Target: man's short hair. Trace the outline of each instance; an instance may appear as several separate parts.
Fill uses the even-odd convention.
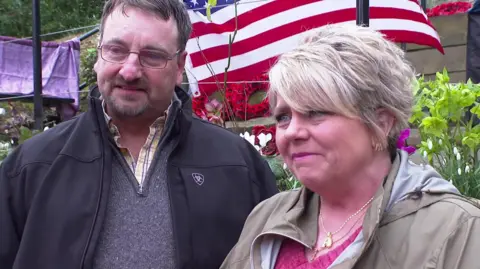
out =
[[[104,26],[106,19],[119,5],[125,15],[125,8],[130,7],[150,12],[161,18],[161,19],[168,20],[172,17],[176,22],[178,33],[178,44],[180,51],[185,50],[186,44],[190,36],[192,29],[191,22],[187,10],[183,1],[177,0],[107,0],[104,6],[101,19],[100,34],[100,41],[102,41]]]

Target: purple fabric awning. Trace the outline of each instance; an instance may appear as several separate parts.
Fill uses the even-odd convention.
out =
[[[63,43],[49,42],[42,42],[42,73],[43,97],[63,99],[74,99],[73,105],[75,109],[79,106],[79,80],[80,42],[78,38]],[[16,38],[0,36],[0,94],[9,95],[29,95],[33,94],[33,49],[31,40],[16,40]]]

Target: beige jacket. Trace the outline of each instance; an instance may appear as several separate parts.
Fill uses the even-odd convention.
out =
[[[444,268],[455,269],[460,268],[465,269],[480,268],[480,209],[477,203],[459,195],[455,187],[445,180],[432,167],[416,165],[408,161],[408,155],[402,151],[398,155],[384,184],[377,192],[371,206],[366,213],[362,231],[355,240],[334,262],[329,268],[334,269],[360,268],[377,269]],[[221,267],[225,269],[274,269],[277,256],[283,239],[287,237],[297,241],[309,248],[313,247],[317,237],[319,196],[306,189],[301,189],[281,193],[259,204],[252,212],[248,218],[238,242],[228,255]]]

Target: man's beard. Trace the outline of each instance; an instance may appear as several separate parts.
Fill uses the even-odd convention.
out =
[[[124,80],[124,79],[120,77],[116,77],[116,78],[112,86],[113,86],[109,96],[105,96],[103,97],[106,103],[108,110],[112,113],[118,116],[130,117],[134,117],[139,116],[145,112],[149,107],[149,103],[148,98],[142,103],[138,103],[137,106],[133,106],[123,105],[121,101],[119,102],[116,100],[120,98],[113,95],[115,85],[121,87],[126,86],[130,86],[141,89],[146,89],[147,82],[140,79],[133,81],[128,82]],[[139,101],[134,99],[130,100],[128,96],[125,96],[121,99],[125,99],[127,101]]]
[[[147,110],[149,106],[148,102],[141,103],[136,106],[131,106],[123,105],[120,103],[116,101],[116,97],[110,96],[104,96],[104,99],[108,108],[110,112],[118,116],[133,117],[139,116],[142,114]]]

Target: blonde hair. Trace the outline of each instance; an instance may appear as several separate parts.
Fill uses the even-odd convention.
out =
[[[411,114],[413,99],[412,83],[415,78],[413,69],[405,58],[405,53],[394,43],[385,39],[382,34],[369,28],[357,26],[352,24],[332,24],[310,31],[298,47],[280,56],[269,72],[270,86],[268,97],[273,109],[276,105],[276,96],[279,95],[292,109],[302,113],[310,111],[321,110],[331,112],[351,118],[362,119],[372,132],[373,137],[376,142],[388,147],[391,151],[395,149],[396,140],[401,130],[408,127],[408,120]],[[379,107],[389,111],[396,119],[393,128],[386,139],[376,121],[376,111]]]

